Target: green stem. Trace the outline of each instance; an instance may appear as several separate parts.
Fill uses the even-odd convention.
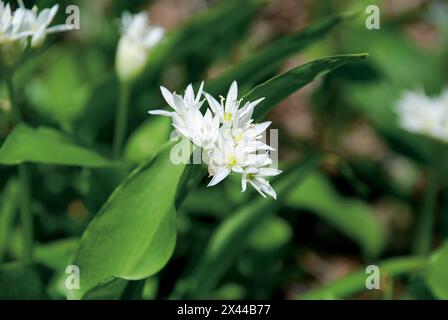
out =
[[[18,167],[18,172],[21,191],[20,198],[20,217],[22,226],[22,230],[24,254],[24,260],[30,263],[33,259],[33,221],[30,209],[30,192],[28,168],[25,164],[20,164]],[[5,80],[10,101],[13,117],[14,125],[18,125],[22,120],[22,116],[16,101],[14,87],[12,77],[12,72],[8,73],[5,73]]]
[[[418,219],[417,223],[417,227],[414,248],[415,255],[424,256],[430,253],[432,243],[436,204],[438,188],[438,182],[434,174],[430,174],[429,179],[429,185],[427,190],[425,194],[423,206]]]
[[[448,238],[448,187],[445,186],[444,190],[443,191],[443,209],[442,224],[443,236],[444,238]]]
[[[10,104],[11,106],[14,125],[15,125],[19,124],[22,120],[21,112],[20,111],[16,102],[15,95],[14,87],[12,78],[11,73],[5,73],[4,79],[5,81],[10,100]]]
[[[21,185],[22,193],[21,191],[20,213],[20,217],[22,225],[22,229],[24,249],[24,259],[30,263],[33,259],[33,248],[34,244],[33,237],[34,239],[33,228],[33,219],[32,214],[30,208],[30,189],[29,176],[28,169],[26,164],[20,164],[18,168],[19,172],[19,180]]]
[[[119,99],[117,107],[115,122],[114,140],[113,151],[113,155],[115,159],[119,158],[121,154],[122,149],[126,133],[127,122],[128,104],[129,106],[130,89],[128,84],[122,83],[120,87]]]

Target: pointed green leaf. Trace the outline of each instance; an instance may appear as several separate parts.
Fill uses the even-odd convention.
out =
[[[45,164],[74,166],[91,167],[105,167],[114,165],[114,163],[95,152],[77,145],[61,133],[51,128],[41,128],[35,129],[23,124],[19,124],[8,137],[0,149],[0,164],[7,165],[15,165],[26,162]]]
[[[266,97],[255,109],[253,118],[258,120],[265,115],[284,99],[301,88],[328,73],[335,69],[340,67],[348,63],[358,61],[367,57],[367,54],[353,54],[336,56],[319,59],[295,68],[277,76],[264,83],[257,86],[242,98],[246,101],[254,101],[260,98]]]
[[[178,185],[185,167],[185,164],[176,165],[172,163],[170,158],[172,143],[166,146],[150,161],[139,168],[124,182],[117,188],[83,234],[79,250],[73,263],[79,266],[82,274],[81,289],[75,292],[73,298],[81,298],[89,291],[101,283],[109,282],[114,278],[133,280],[143,279],[156,273],[167,263],[174,249],[176,234],[174,204]]]

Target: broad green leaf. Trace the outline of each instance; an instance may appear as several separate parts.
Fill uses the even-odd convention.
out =
[[[7,300],[16,300],[45,299],[47,298],[42,281],[35,265],[26,265],[18,263],[12,263],[0,266],[0,299]]]
[[[0,202],[0,262],[1,262],[8,247],[8,242],[10,237],[12,233],[13,222],[15,217],[18,212],[19,204],[19,194],[20,190],[18,182],[14,179],[9,180],[0,196],[1,201]]]
[[[262,97],[266,97],[255,109],[253,118],[258,120],[265,115],[284,99],[296,91],[320,77],[335,69],[348,63],[358,61],[367,57],[367,54],[355,54],[351,55],[345,55],[329,57],[316,60],[293,69],[277,76],[264,83],[257,86],[242,98],[246,101],[254,101]]]
[[[106,280],[85,293],[82,298],[85,300],[119,300],[125,290],[128,283],[126,280],[117,278],[111,278]],[[80,298],[70,292],[68,295],[68,299],[78,299]]]
[[[302,50],[321,39],[325,36],[346,18],[343,16],[335,16],[318,22],[297,33],[282,38],[272,43],[237,66],[207,84],[207,90],[215,94],[224,94],[231,82],[235,80],[241,85],[249,86],[254,84],[275,72],[279,65],[283,62],[290,56]]]
[[[114,165],[114,163],[95,152],[77,145],[61,133],[53,129],[43,127],[36,129],[23,124],[19,124],[8,137],[0,149],[0,164],[7,165],[15,165],[26,162],[45,164],[74,166],[91,167],[105,167]]]
[[[185,295],[189,298],[205,298],[216,286],[221,278],[233,263],[238,255],[245,247],[250,236],[263,221],[278,210],[281,206],[281,200],[285,197],[292,186],[297,185],[304,176],[317,164],[318,160],[313,158],[284,175],[274,184],[278,192],[280,200],[266,199],[259,197],[255,198],[252,202],[245,204],[229,217],[222,222],[212,236],[203,256],[196,267],[188,278],[181,281],[176,289],[175,296],[177,297]]]
[[[428,268],[426,274],[426,281],[428,285],[434,296],[440,299],[448,300],[448,280],[447,276],[448,266],[448,242],[445,242],[443,246],[440,248],[432,255],[428,264]]]
[[[364,254],[370,257],[374,257],[381,253],[385,242],[385,236],[381,226],[369,206],[361,201],[353,199],[347,199],[338,195],[322,174],[314,173],[308,176],[301,185],[296,187],[289,195],[286,202],[291,207],[310,210],[315,214],[342,232],[346,236],[354,241],[361,247]]]
[[[174,204],[178,185],[184,170],[185,165],[174,165],[170,158],[172,143],[170,143],[148,162],[140,167],[124,182],[117,188],[83,234],[79,249],[74,260],[74,264],[78,265],[83,272],[81,290],[75,291],[74,298],[81,298],[88,292],[101,283],[109,282],[116,277],[129,280],[138,280],[151,276],[160,270],[168,261],[174,249],[176,233]]]
[[[163,146],[166,142],[172,129],[171,123],[171,119],[167,117],[152,117],[138,128],[134,132],[128,140],[125,150],[125,160],[133,162],[140,162],[146,159]]]
[[[312,290],[302,295],[297,296],[297,299],[314,300],[329,299],[340,299],[349,298],[356,294],[367,290],[365,285],[367,277],[370,275],[364,268],[342,278]],[[405,274],[414,274],[424,269],[427,263],[426,259],[415,257],[400,257],[381,262],[377,264],[382,278],[393,278]]]

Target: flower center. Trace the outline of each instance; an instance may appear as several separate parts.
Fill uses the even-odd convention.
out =
[[[232,155],[232,156],[229,157],[227,163],[227,164],[229,167],[233,167],[233,166],[237,165],[237,161],[236,157]]]
[[[233,120],[233,114],[228,112],[224,113],[224,114],[223,118],[225,122],[229,122]]]
[[[246,179],[249,180],[253,180],[255,177],[255,175],[251,173],[247,175]]]
[[[233,138],[236,143],[240,143],[244,138],[244,131],[240,129],[236,129],[238,130],[234,130],[234,132],[232,132],[232,134]]]

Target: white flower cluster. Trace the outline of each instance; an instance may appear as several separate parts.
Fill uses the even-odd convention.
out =
[[[122,16],[122,34],[118,46],[116,60],[116,67],[117,73],[121,81],[126,82],[130,81],[138,77],[146,65],[148,61],[151,50],[163,39],[165,32],[164,28],[151,25],[146,12],[142,12],[132,16],[129,12],[124,12]]]
[[[404,93],[397,103],[395,109],[398,114],[401,127],[411,132],[428,136],[448,143],[448,88],[440,96],[434,97],[429,97],[422,92],[424,91],[416,92],[408,91]]]
[[[226,98],[222,97],[220,103],[210,94],[204,92],[204,83],[202,83],[196,96],[192,84],[188,86],[183,96],[171,92],[165,88],[161,87],[162,94],[169,105],[174,111],[158,110],[150,111],[149,114],[167,116],[172,118],[172,123],[178,134],[188,139],[196,146],[202,149],[207,156],[208,170],[212,178],[208,186],[215,186],[233,172],[242,175],[242,192],[246,191],[248,183],[254,187],[263,197],[270,196],[276,199],[276,193],[266,178],[278,175],[281,171],[272,167],[273,162],[268,153],[274,149],[262,142],[262,136],[271,123],[267,122],[259,124],[253,123],[252,115],[255,108],[263,99],[252,102],[247,102],[241,107],[242,100],[238,100],[238,90],[237,83],[233,81]],[[201,108],[206,99],[209,106],[203,115]]]
[[[31,10],[25,8],[23,2],[19,0],[19,6],[16,10],[12,10],[9,3],[6,4],[0,0],[0,50],[2,63],[10,67],[20,56],[29,44],[29,39],[31,39],[30,43],[32,47],[39,47],[44,41],[47,34],[72,30],[74,27],[67,25],[60,25],[49,27],[58,10],[58,5],[54,5],[51,9],[44,9],[40,13],[35,5]]]

